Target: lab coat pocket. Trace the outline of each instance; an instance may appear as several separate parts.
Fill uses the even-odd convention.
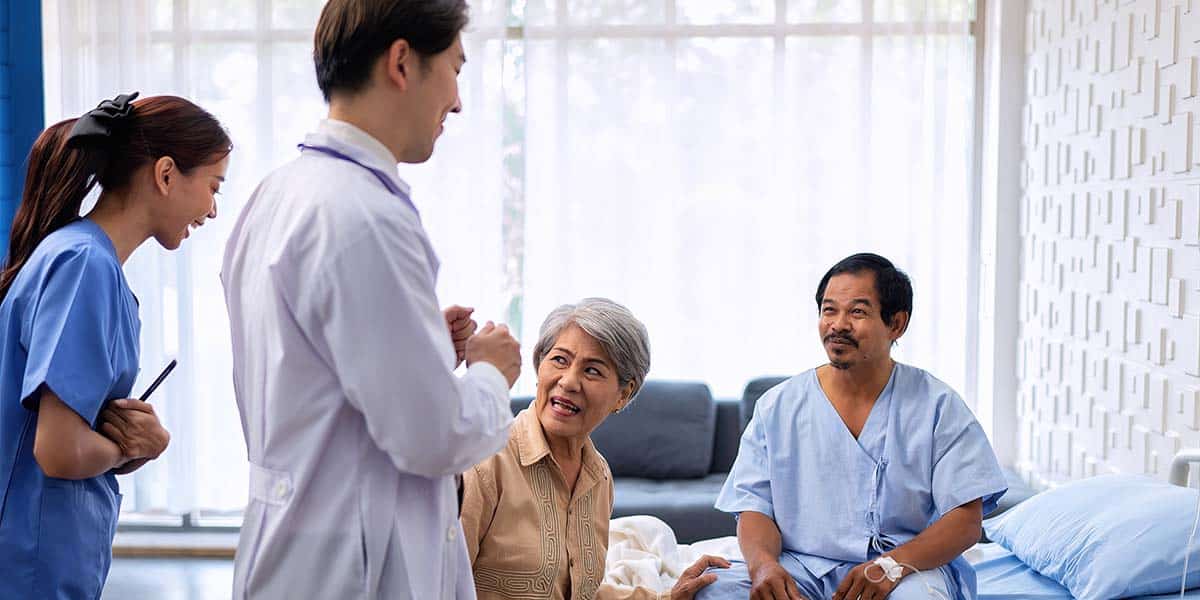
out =
[[[99,598],[111,561],[111,544],[116,525],[116,506],[120,500],[120,495],[96,486],[105,484],[90,480],[76,481],[47,479],[42,491],[41,506],[38,531],[38,556],[36,580],[42,598]]]
[[[370,589],[368,570],[370,558],[368,549],[368,545],[365,509],[362,496],[358,503],[358,517],[355,524],[357,525],[354,538],[358,543],[357,564],[353,572],[359,579],[364,593],[369,595]]]

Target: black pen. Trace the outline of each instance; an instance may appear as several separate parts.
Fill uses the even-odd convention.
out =
[[[175,367],[177,363],[173,358],[170,362],[142,395],[139,400],[143,402],[146,402],[148,398]]]

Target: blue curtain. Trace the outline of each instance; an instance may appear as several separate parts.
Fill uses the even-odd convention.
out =
[[[0,251],[5,257],[12,218],[20,201],[27,154],[33,142],[44,127],[44,102],[41,13],[41,0],[0,0]]]

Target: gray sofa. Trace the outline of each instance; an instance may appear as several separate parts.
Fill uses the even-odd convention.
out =
[[[741,433],[753,414],[754,406],[760,395],[786,378],[782,377],[761,377],[748,382],[740,399],[713,399],[707,384],[692,382],[648,381],[634,402],[625,410],[606,419],[592,434],[594,444],[607,461],[614,475],[615,495],[613,517],[651,515],[659,518],[672,527],[680,544],[736,534],[736,521],[733,516],[716,510],[713,505],[737,454]],[[1013,474],[1009,472],[1010,488],[995,516],[1033,493]],[[514,415],[527,407],[533,398],[518,397],[510,401]]]

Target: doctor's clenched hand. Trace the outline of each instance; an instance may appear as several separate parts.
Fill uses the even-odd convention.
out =
[[[119,399],[112,402],[101,412],[99,420],[99,431],[117,445],[128,462],[116,469],[118,475],[131,472],[159,456],[169,444],[170,434],[160,423],[152,405],[133,399]]]
[[[504,375],[510,387],[514,384],[519,376],[521,367],[520,346],[516,339],[512,337],[506,325],[496,325],[490,321],[481,330],[466,341],[465,357],[468,367],[478,361],[488,362],[494,366]]]
[[[455,369],[459,366],[465,358],[467,340],[477,331],[477,323],[470,317],[474,310],[473,308],[453,305],[443,311],[444,316],[454,347],[456,355]]]

